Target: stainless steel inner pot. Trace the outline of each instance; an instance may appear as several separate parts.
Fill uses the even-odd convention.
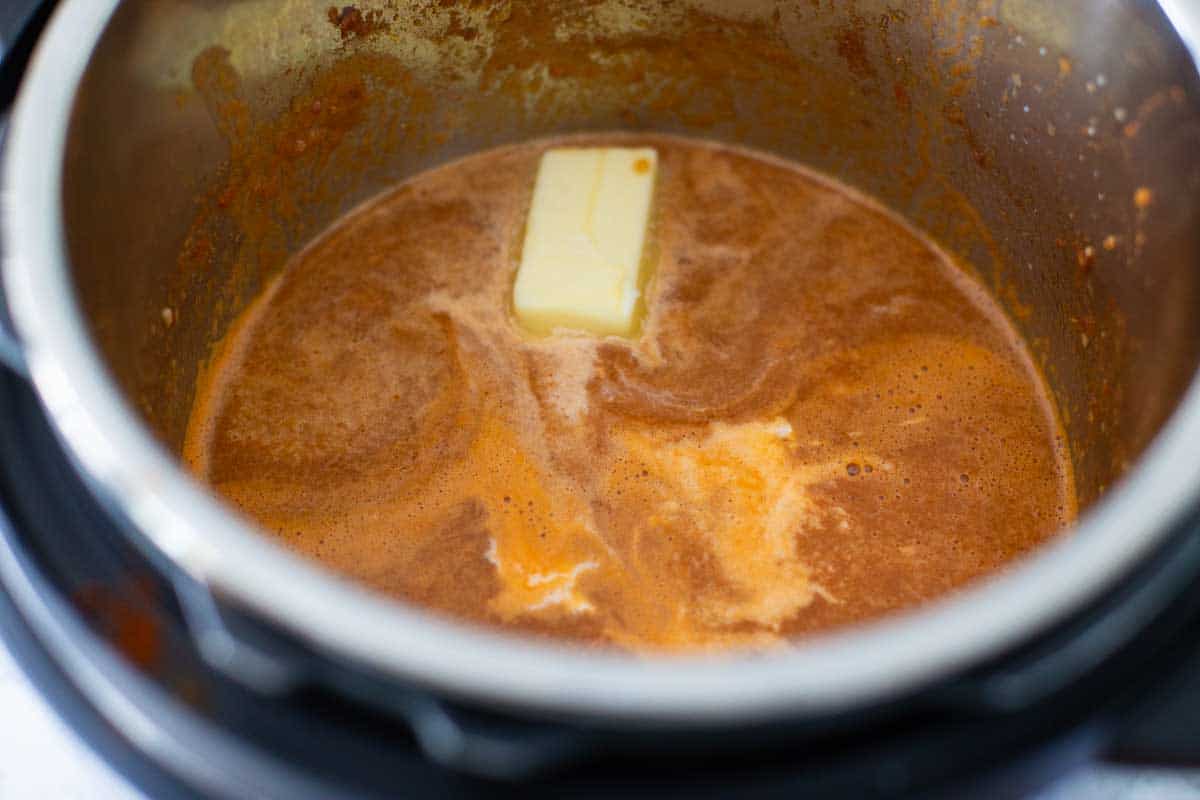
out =
[[[179,565],[224,601],[251,610],[323,650],[446,694],[521,708],[657,722],[747,720],[847,708],[912,691],[1033,636],[1117,583],[1195,503],[1200,486],[1200,392],[1193,385],[1200,347],[1200,85],[1193,56],[1200,45],[1200,9],[1188,0],[995,0],[909,3],[764,0],[497,0],[493,2],[359,2],[356,15],[310,0],[64,0],[39,48],[12,120],[5,167],[3,279],[25,365],[59,433],[90,483],[143,544]],[[750,145],[814,166],[883,200],[976,268],[1026,334],[1062,408],[1085,514],[1076,529],[1000,576],[924,609],[764,655],[642,660],[575,650],[469,628],[371,594],[287,553],[220,504],[180,470],[177,457],[199,369],[238,311],[294,251],[342,213],[414,172],[482,148],[555,133],[613,129],[669,131]],[[304,105],[325,91],[349,91],[357,112],[308,141]]]

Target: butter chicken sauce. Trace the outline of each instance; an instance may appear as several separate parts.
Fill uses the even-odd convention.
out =
[[[1051,398],[1023,343],[992,298],[952,260],[890,213],[823,177],[762,155],[682,138],[617,135],[531,143],[483,153],[415,177],[342,220],[294,260],[233,328],[203,379],[188,431],[185,458],[197,476],[290,547],[384,593],[463,619],[640,651],[764,646],[918,605],[997,569],[1059,531],[1076,513],[1071,469]],[[633,341],[564,334],[538,339],[521,332],[510,316],[511,286],[538,159],[546,147],[575,144],[655,146],[662,159],[652,236],[655,263],[641,338]]]

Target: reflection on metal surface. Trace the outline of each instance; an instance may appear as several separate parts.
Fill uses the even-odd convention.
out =
[[[1000,20],[1034,41],[1056,51],[1056,55],[1063,52],[1073,52],[1076,44],[1080,23],[1078,12],[1073,3],[1048,3],[1037,0],[1001,0],[998,16]]]
[[[1194,58],[1200,59],[1200,6],[1193,0],[1159,0],[1160,6],[1174,27],[1182,40],[1192,53]]]

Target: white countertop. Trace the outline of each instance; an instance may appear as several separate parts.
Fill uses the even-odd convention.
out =
[[[142,796],[109,768],[75,736],[40,697],[18,669],[4,646],[0,643],[0,800],[125,800]]]
[[[38,695],[13,662],[6,649],[0,643],[0,800],[137,800],[142,795],[87,748]],[[1128,770],[1092,768],[1070,777],[1035,800],[1200,800],[1200,771]]]

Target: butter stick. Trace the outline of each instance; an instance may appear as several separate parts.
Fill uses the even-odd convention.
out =
[[[535,185],[513,297],[515,314],[521,326],[536,334],[547,335],[558,329],[571,329],[599,335],[631,336],[635,330],[642,282],[642,265],[658,163],[656,150],[648,148],[565,148],[548,150],[542,157]]]

